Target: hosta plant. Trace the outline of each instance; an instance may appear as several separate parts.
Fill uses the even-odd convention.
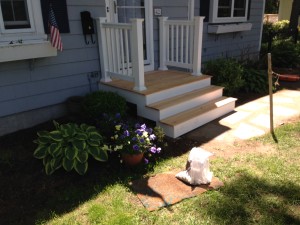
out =
[[[107,161],[108,157],[107,152],[108,147],[103,144],[103,139],[101,135],[94,126],[90,126],[86,124],[81,124],[80,126],[74,123],[63,124],[61,125],[54,121],[54,124],[56,129],[52,131],[41,131],[37,133],[38,137],[34,142],[39,145],[34,152],[34,157],[43,160],[43,164],[45,167],[46,174],[50,175],[55,171],[62,167],[67,171],[74,169],[77,173],[81,175],[85,174],[88,168],[88,158],[90,156],[99,161]]]

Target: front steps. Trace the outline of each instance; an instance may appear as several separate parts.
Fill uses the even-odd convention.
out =
[[[128,84],[126,83],[120,84],[120,80],[115,87],[112,83],[100,83],[99,86],[100,90],[103,90],[116,92],[122,96],[128,101],[137,105],[137,114],[142,117],[155,121],[158,125],[162,127],[166,135],[173,138],[176,138],[192,130],[226,114],[234,110],[236,99],[222,96],[223,94],[223,88],[217,86],[211,85],[211,77],[205,75],[197,77],[189,75],[189,78],[180,77],[180,82],[172,80],[171,72],[167,71],[170,76],[170,81],[168,82],[165,77],[161,79],[156,77],[158,83],[147,86],[147,76],[145,76],[146,82],[146,86],[150,88],[141,92],[130,89],[122,88]],[[174,72],[176,75],[177,80],[178,78],[178,72]],[[164,79],[164,85],[160,81]],[[188,83],[184,81],[188,79]]]

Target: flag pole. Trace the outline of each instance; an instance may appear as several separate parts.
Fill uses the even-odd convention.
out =
[[[268,53],[268,76],[269,90],[269,94],[270,110],[270,130],[271,134],[274,134],[274,130],[273,115],[273,84],[272,77],[273,73],[272,68],[271,53]]]

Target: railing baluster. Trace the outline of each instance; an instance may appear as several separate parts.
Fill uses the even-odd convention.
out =
[[[130,72],[130,65],[129,50],[129,46],[128,42],[129,44],[128,34],[129,30],[127,28],[125,31],[125,41],[126,53],[127,69],[127,75],[130,75],[129,70]]]
[[[174,60],[174,25],[171,25],[171,60],[169,60],[173,62]]]
[[[179,30],[178,26],[179,27],[177,23],[176,28],[176,62],[178,63],[179,62],[178,59],[178,55],[179,51],[178,53],[179,49],[178,43],[179,39],[178,41],[179,37],[179,33],[177,32],[179,32],[178,28]]]
[[[126,75],[125,70],[125,65],[124,67],[125,62],[124,57],[125,57],[124,52],[124,42],[123,44],[124,40],[123,38],[124,32],[124,30],[122,29],[120,29],[120,41],[121,57],[121,61],[122,67],[121,65],[122,70],[122,74],[125,75]]]
[[[185,46],[185,63],[188,64],[189,62],[189,53],[188,55],[189,49],[189,25],[186,25],[185,27],[186,31],[186,35]]]
[[[184,26],[185,25],[181,24],[181,31],[180,29],[181,33],[181,51],[180,55],[181,53],[180,62],[183,63],[184,63],[183,58],[184,46],[183,45],[184,41],[183,43],[184,34],[183,36],[184,32]]]

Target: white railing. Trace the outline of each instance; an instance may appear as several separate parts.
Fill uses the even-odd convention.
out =
[[[125,80],[132,81],[135,83],[134,90],[142,91],[146,89],[144,79],[144,68],[143,45],[143,36],[142,27],[143,19],[132,19],[130,23],[127,24],[123,23],[107,23],[105,18],[97,18],[98,39],[102,78],[101,82],[110,82],[112,77],[114,77]]]
[[[202,44],[203,22],[204,17],[195,17],[194,20],[168,20],[168,17],[160,17],[160,27],[159,25],[160,33],[160,70],[168,70],[167,66],[171,66],[189,69],[193,71],[192,75],[201,75],[201,66]]]

